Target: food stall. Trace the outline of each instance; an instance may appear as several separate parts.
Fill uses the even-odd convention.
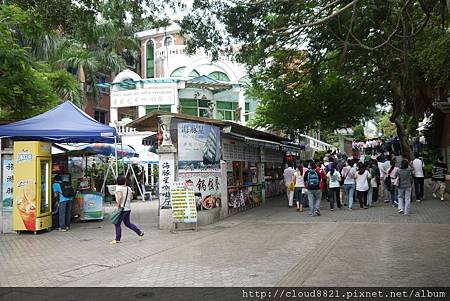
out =
[[[107,126],[95,121],[78,108],[71,101],[65,101],[64,103],[46,112],[28,119],[2,126],[0,126],[0,138],[10,138],[14,140],[17,148],[17,154],[23,154],[14,158],[13,174],[15,174],[21,166],[16,164],[20,158],[20,162],[27,162],[34,159],[32,151],[27,145],[20,148],[16,141],[27,141],[30,147],[39,141],[46,150],[51,143],[91,143],[96,142],[115,143],[118,138],[116,130],[112,127]],[[53,212],[54,206],[50,200],[50,174],[53,170],[52,157],[48,156],[45,160],[45,164],[39,163],[41,173],[37,172],[37,176],[40,181],[35,181],[33,185],[27,185],[26,194],[26,205],[24,202],[24,181],[14,181],[13,194],[13,210],[30,212],[39,205],[41,210],[39,214],[42,217],[49,215]],[[23,218],[18,218],[18,215],[13,215],[14,230],[21,231],[37,231],[41,229],[48,229],[53,223],[47,223],[47,219],[37,219],[33,225],[30,223],[25,224]],[[64,163],[59,163],[55,169],[64,168]],[[63,115],[64,117],[64,122],[60,122]],[[46,189],[42,188],[44,183]],[[42,172],[44,167],[45,173]]]

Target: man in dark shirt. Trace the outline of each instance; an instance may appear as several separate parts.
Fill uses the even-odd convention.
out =
[[[433,166],[432,171],[432,180],[434,184],[432,189],[434,198],[438,198],[437,197],[436,193],[439,192],[441,201],[444,201],[444,196],[446,188],[445,179],[445,175],[448,173],[447,166],[443,161],[443,158],[441,155]]]

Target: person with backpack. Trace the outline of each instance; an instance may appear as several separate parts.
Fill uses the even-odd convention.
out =
[[[316,169],[316,166],[314,162],[310,162],[308,166],[308,170],[304,173],[304,180],[305,186],[307,190],[307,194],[309,202],[309,216],[320,216],[320,205],[322,193],[320,187],[321,181],[321,177],[319,173]]]
[[[59,206],[59,224],[58,231],[65,232],[70,229],[71,214],[72,204],[73,199],[75,196],[75,192],[70,183],[68,182],[63,182],[60,175],[56,175],[54,178],[54,182],[52,186],[53,192],[58,200]]]
[[[401,168],[397,171],[398,183],[398,213],[406,215],[410,213],[411,202],[412,186],[413,180],[412,169],[409,165],[409,160],[403,159],[401,163]]]
[[[366,167],[364,163],[360,162],[358,164],[358,170],[356,176],[356,185],[357,197],[359,201],[361,209],[368,209],[367,199],[369,187],[369,182],[371,178],[370,174],[366,169]]]
[[[144,232],[142,231],[135,225],[130,221],[131,208],[130,204],[132,199],[132,192],[131,188],[126,185],[126,177],[120,174],[117,178],[117,183],[115,195],[115,198],[118,208],[123,208],[118,220],[115,224],[115,239],[110,242],[110,244],[115,244],[120,243],[121,239],[121,226],[122,220],[126,227],[127,227],[133,231],[138,235],[138,240],[142,240],[144,237]]]
[[[330,171],[327,174],[327,179],[330,198],[330,211],[334,211],[334,203],[336,202],[338,208],[342,208],[340,197],[340,187],[341,175],[338,171],[333,168],[335,167],[331,167]]]

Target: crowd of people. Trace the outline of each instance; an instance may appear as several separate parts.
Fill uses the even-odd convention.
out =
[[[303,212],[306,207],[310,216],[321,216],[321,203],[324,199],[329,202],[330,211],[334,211],[335,207],[340,208],[347,207],[348,210],[353,210],[355,202],[363,209],[368,209],[384,199],[384,203],[390,203],[400,214],[409,215],[411,211],[411,204],[414,191],[416,201],[421,202],[424,198],[424,163],[419,153],[415,153],[415,158],[410,162],[406,158],[398,162],[395,152],[388,155],[382,154],[376,157],[363,157],[359,159],[348,159],[343,156],[338,157],[333,154],[329,154],[322,160],[299,162],[295,168],[292,163],[288,163],[284,172],[284,179],[289,207],[294,207],[295,202],[297,211]],[[439,157],[433,166],[432,173],[433,186],[432,191],[434,197],[444,201],[445,187],[445,176],[448,171],[442,157]]]
[[[364,141],[356,140],[352,142],[352,150],[357,151],[365,155],[373,155],[389,153],[393,153],[398,156],[400,155],[402,150],[400,141],[398,137],[391,136],[391,137],[371,139],[365,140]],[[424,146],[426,143],[425,137],[422,135],[413,138],[410,142],[411,149],[416,153],[420,153],[423,152]]]

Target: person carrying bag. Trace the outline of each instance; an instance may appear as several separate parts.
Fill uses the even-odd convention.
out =
[[[117,184],[116,188],[115,197],[118,207],[112,212],[111,217],[111,221],[115,226],[115,239],[110,242],[112,244],[116,244],[120,242],[121,238],[121,224],[123,220],[125,226],[134,231],[138,236],[138,240],[142,240],[145,233],[136,226],[130,222],[131,207],[130,206],[131,197],[130,188],[125,185],[125,177],[121,175],[117,179]]]

